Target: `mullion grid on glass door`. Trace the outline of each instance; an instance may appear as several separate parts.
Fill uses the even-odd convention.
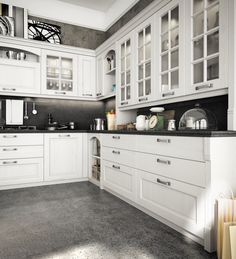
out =
[[[192,28],[192,82],[194,84],[199,84],[207,82],[207,81],[219,78],[219,0],[192,0],[192,20],[191,24]]]
[[[161,91],[164,93],[168,92],[179,87],[179,7],[177,6],[170,10],[164,15],[161,18],[161,76]],[[163,24],[166,23],[167,25]]]

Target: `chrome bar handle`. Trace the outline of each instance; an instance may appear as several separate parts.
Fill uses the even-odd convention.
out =
[[[198,90],[212,88],[213,86],[213,85],[211,82],[210,84],[200,85],[195,87],[195,90],[198,91]]]
[[[146,97],[142,98],[139,98],[138,100],[139,102],[146,101],[149,99]]]
[[[157,163],[162,163],[163,164],[170,165],[171,163],[171,161],[167,160],[157,159]]]
[[[3,138],[17,138],[17,135],[3,135]]]
[[[2,88],[3,91],[16,91],[16,89],[14,88]]]
[[[3,161],[3,164],[7,165],[8,164],[17,164],[17,161]]]
[[[128,103],[128,101],[124,102],[121,102],[121,105],[127,105]]]
[[[170,186],[171,186],[171,182],[169,181],[162,181],[161,179],[157,178],[157,183],[159,183],[163,185]]]
[[[118,166],[112,165],[113,168],[119,170],[120,170],[120,166]]]
[[[112,153],[115,154],[120,155],[120,151],[117,151],[113,150]]]
[[[19,149],[15,148],[3,148],[3,151],[17,151]]]
[[[90,94],[81,94],[84,96],[89,96],[90,97],[94,95]]]
[[[112,136],[113,139],[115,139],[119,140],[120,138],[120,136]]]
[[[66,92],[59,92],[55,91],[55,94],[62,95],[66,95]]]
[[[172,92],[164,93],[163,92],[162,97],[172,96],[176,93],[173,91]]]
[[[69,134],[64,135],[60,134],[59,137],[71,137],[71,135]]]
[[[157,138],[157,142],[162,143],[171,143],[171,140],[169,139],[163,139]]]

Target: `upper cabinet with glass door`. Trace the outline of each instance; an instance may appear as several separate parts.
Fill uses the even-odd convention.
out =
[[[77,55],[65,54],[59,52],[51,51],[43,51],[43,62],[42,71],[43,69],[42,78],[43,86],[42,93],[47,94],[59,95],[66,96],[76,96],[77,92]]]
[[[187,90],[190,92],[197,92],[213,90],[227,87],[227,65],[226,67],[227,59],[227,38],[228,40],[227,31],[228,30],[227,23],[227,5],[227,0],[190,0],[188,8],[188,16],[192,19],[187,21],[191,26],[191,28],[187,28],[191,37],[191,42],[189,41],[191,48],[191,64],[187,66],[191,68],[191,89]]]
[[[131,38],[129,34],[128,36],[119,41],[118,46],[118,72],[118,80],[119,102],[119,106],[126,106],[131,104],[132,91],[132,83],[133,77],[132,79],[133,72],[132,65],[132,59],[133,55],[131,55],[133,41],[132,36]]]
[[[135,62],[136,70],[135,91],[136,103],[141,103],[149,101],[154,98],[153,79],[153,59],[154,61],[153,54],[154,50],[153,31],[153,17],[152,17],[146,21],[138,27],[135,31],[135,51],[136,49]]]
[[[159,26],[158,33],[159,41],[159,52],[158,56],[159,64],[158,68],[159,96],[161,98],[167,98],[179,96],[183,94],[184,88],[184,73],[183,75],[184,67],[184,1],[180,0],[181,1],[173,1],[157,13],[157,17],[158,19],[157,23]]]

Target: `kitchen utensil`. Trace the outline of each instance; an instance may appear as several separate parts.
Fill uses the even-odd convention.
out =
[[[104,130],[104,124],[105,120],[101,118],[96,118],[94,119],[95,125],[95,130]]]
[[[196,104],[194,108],[186,111],[182,116],[179,122],[179,130],[217,130],[217,121],[215,115],[210,111],[206,109],[201,108],[199,104]]]
[[[8,59],[16,59],[16,54],[18,54],[14,51],[10,50],[6,52],[6,55]]]
[[[170,119],[172,120],[168,120],[168,131],[172,131],[176,130],[175,121],[174,119]]]
[[[36,105],[34,101],[32,111],[33,116],[34,115],[36,115],[38,113],[36,109]]]
[[[25,102],[25,113],[24,111],[25,115],[24,113],[24,119],[27,120],[29,119],[27,108],[28,106],[27,102]]]
[[[136,128],[138,131],[142,131],[145,130],[146,126],[146,116],[144,115],[140,115],[136,117]]]
[[[163,107],[154,107],[149,110],[152,112],[160,113],[163,112],[165,109]]]
[[[25,60],[26,59],[26,55],[25,52],[18,52],[16,55],[16,59],[19,60]]]

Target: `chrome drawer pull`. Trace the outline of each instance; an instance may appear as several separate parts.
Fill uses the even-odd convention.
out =
[[[3,151],[17,151],[19,149],[15,148],[4,148]]]
[[[113,150],[112,153],[115,154],[120,155],[120,151],[117,151]]]
[[[113,139],[120,139],[120,136],[112,136]]]
[[[213,84],[211,83],[209,84],[208,84],[197,86],[195,88],[196,91],[203,89],[212,88],[213,86]]]
[[[17,161],[4,161],[3,164],[7,165],[8,164],[17,164]]]
[[[128,103],[128,101],[124,102],[122,102],[121,105],[127,105]]]
[[[67,95],[66,94],[66,92],[55,92],[55,94]]]
[[[17,138],[17,135],[4,135],[3,138]]]
[[[146,101],[149,99],[146,97],[142,98],[139,98],[138,100],[139,102]]]
[[[176,93],[174,92],[170,92],[168,93],[164,93],[163,92],[162,97],[172,96]]]
[[[81,94],[84,96],[94,96],[91,94]]]
[[[66,135],[59,135],[59,137],[70,137],[72,135],[68,134]]]
[[[171,163],[171,161],[167,160],[165,160],[157,159],[157,163],[162,163],[163,164],[170,165]]]
[[[7,91],[16,91],[16,89],[14,88],[2,88],[2,90]]]
[[[101,96],[103,94],[101,93],[97,93],[96,96]]]
[[[157,183],[159,183],[163,185],[171,186],[171,182],[167,181],[163,181],[158,178],[157,179]]]
[[[157,138],[157,142],[162,143],[171,143],[171,140],[169,139],[161,139]]]
[[[120,166],[116,166],[115,165],[111,166],[115,169],[116,169],[120,170]]]

